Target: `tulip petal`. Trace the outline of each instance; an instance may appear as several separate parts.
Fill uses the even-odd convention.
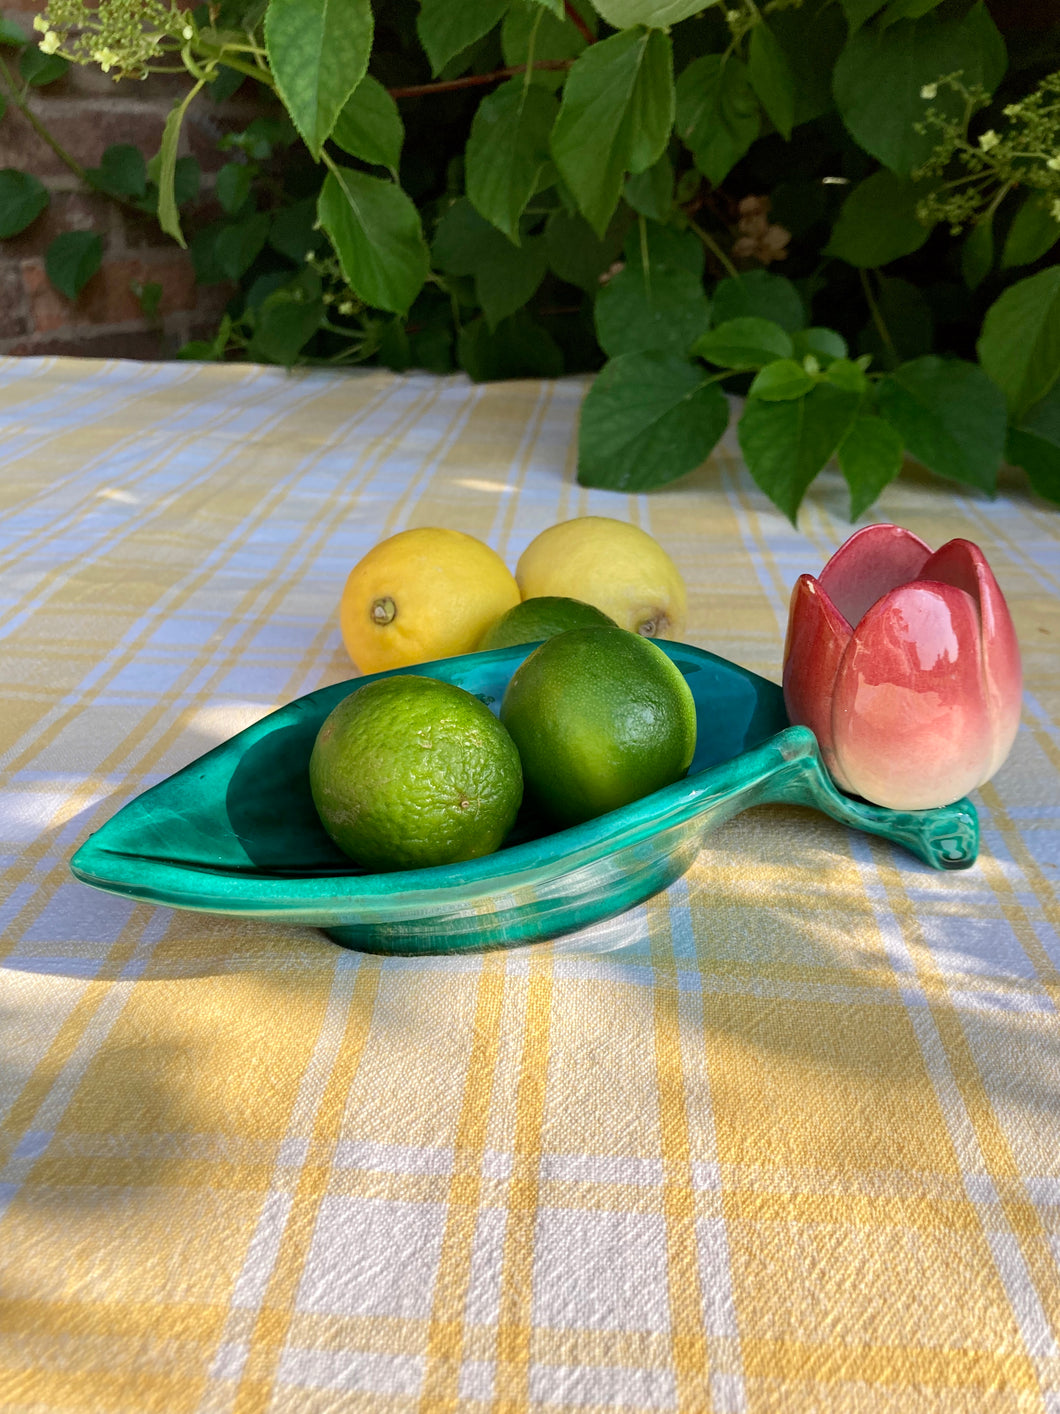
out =
[[[818,577],[820,586],[852,627],[857,625],[866,612],[885,594],[903,584],[921,577],[922,568],[931,555],[929,547],[915,535],[902,527],[888,523],[869,525],[857,531],[834,553]]]
[[[920,578],[957,586],[969,594],[978,606],[982,628],[982,651],[985,699],[992,730],[991,763],[979,784],[990,778],[1008,755],[1018,730],[1021,710],[1022,676],[1019,644],[1005,598],[981,550],[973,543],[963,539],[954,539],[941,547],[925,564]]]
[[[784,654],[783,685],[786,709],[792,724],[809,727],[815,733],[826,767],[841,787],[847,788],[839,775],[832,735],[832,698],[836,673],[851,635],[851,628],[811,575],[801,575],[794,587],[790,602],[788,627]]]
[[[919,582],[894,589],[869,610],[854,633],[838,670],[833,701],[832,733],[842,774],[854,792],[879,805],[901,810],[918,810],[951,803],[981,783],[992,759],[993,734],[985,696],[978,607],[970,594],[949,584]]]

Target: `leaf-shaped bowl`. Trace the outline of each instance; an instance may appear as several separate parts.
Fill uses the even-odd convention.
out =
[[[499,852],[457,865],[368,875],[336,849],[319,822],[308,788],[308,761],[319,726],[340,700],[372,677],[322,688],[279,709],[130,802],[81,846],[70,863],[74,875],[90,885],[156,904],[319,927],[341,945],[379,953],[454,953],[553,938],[619,914],[668,886],[691,866],[706,833],[745,808],[770,801],[811,805],[845,824],[898,841],[935,868],[965,868],[974,862],[978,845],[978,818],[969,800],[933,810],[904,813],[870,805],[839,794],[822,766],[814,736],[807,728],[788,726],[780,687],[707,651],[661,640],[659,644],[690,682],[698,713],[698,744],[686,778],[598,819],[556,832],[525,808]],[[399,669],[455,682],[497,710],[511,675],[535,645],[529,644]]]

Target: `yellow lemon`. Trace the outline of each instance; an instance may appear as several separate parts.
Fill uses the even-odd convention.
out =
[[[687,596],[683,579],[672,559],[648,533],[628,523],[605,517],[586,516],[556,524],[542,532],[529,544],[517,564],[516,577],[524,601],[539,596],[562,596],[580,599],[607,614],[619,626],[647,637],[681,639],[686,624]]]
[[[517,583],[498,555],[481,541],[461,532],[443,528],[422,528],[403,531],[377,544],[350,572],[340,602],[340,627],[347,651],[361,672],[372,673],[473,651],[490,624],[521,600]]]

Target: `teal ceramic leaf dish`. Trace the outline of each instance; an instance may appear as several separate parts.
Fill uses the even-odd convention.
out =
[[[918,812],[897,812],[849,798],[835,790],[821,763],[815,738],[807,728],[788,726],[780,687],[705,650],[666,641],[659,644],[685,675],[697,704],[698,749],[687,777],[620,810],[556,833],[525,809],[500,851],[459,865],[368,875],[337,850],[319,823],[308,787],[308,760],[318,729],[334,706],[369,677],[326,687],[284,706],[136,798],[86,841],[70,861],[75,877],[93,886],[155,904],[320,928],[342,945],[370,952],[404,954],[456,953],[554,938],[618,915],[668,886],[690,867],[708,832],[745,808],[772,801],[811,806],[849,826],[898,842],[936,869],[962,869],[975,862],[979,822],[970,801]],[[497,709],[512,673],[535,645],[522,645],[403,669],[456,683]]]

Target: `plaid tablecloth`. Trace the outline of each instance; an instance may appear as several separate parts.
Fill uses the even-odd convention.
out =
[[[468,1411],[1060,1411],[1060,907],[1060,517],[1013,481],[995,503],[910,473],[886,492],[874,515],[907,525],[933,546],[960,534],[982,545],[1008,597],[1024,649],[1024,723],[1011,760],[978,795],[984,850],[971,872],[938,875],[898,849],[797,808],[748,811],[711,836],[688,876],[649,904],[564,943],[453,959],[384,958],[340,950],[317,932],[139,906],[74,883],[66,864],[75,847],[124,802],[285,700],[352,674],[337,635],[336,604],[348,568],[379,538],[411,525],[452,525],[488,540],[510,563],[543,526],[586,512],[634,520],[666,545],[690,584],[689,640],[777,679],[789,588],[849,534],[842,479],[829,473],[811,490],[796,533],[752,485],[730,436],[706,468],[650,498],[584,491],[573,479],[581,381],[471,386],[461,378],[0,359],[0,1408],[20,1414],[306,1414]]]

